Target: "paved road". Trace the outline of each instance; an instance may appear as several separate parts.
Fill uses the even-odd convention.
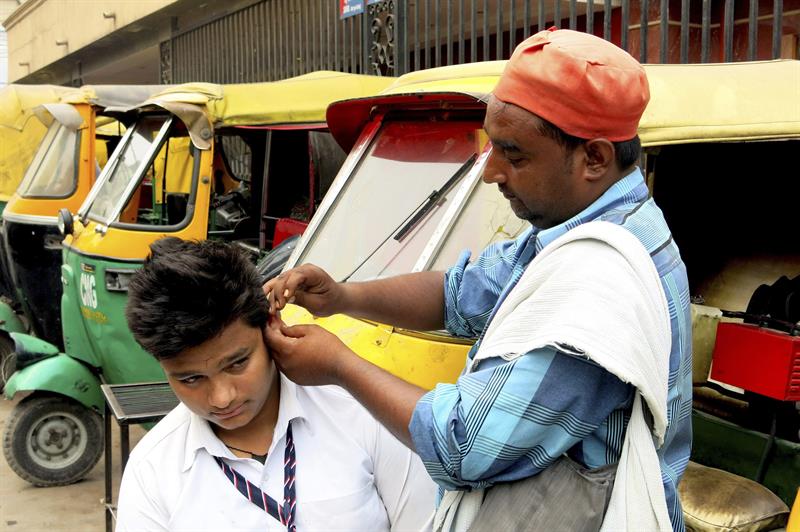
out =
[[[11,470],[0,452],[0,531],[6,532],[104,532],[105,523],[102,501],[104,493],[104,478],[103,457],[85,480],[69,486],[45,488],[36,488],[21,479]],[[117,494],[119,483],[119,455],[118,432],[114,423],[114,458],[115,464],[114,493]],[[0,433],[4,432],[6,423],[14,403],[0,398]],[[132,447],[144,432],[138,427],[131,427],[131,441]]]

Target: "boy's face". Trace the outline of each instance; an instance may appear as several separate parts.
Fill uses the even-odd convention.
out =
[[[225,430],[233,430],[246,426],[263,408],[275,379],[276,369],[269,356],[260,329],[249,325],[242,320],[237,320],[222,330],[221,334],[197,346],[184,351],[174,358],[160,361],[169,382],[177,397],[194,413]]]

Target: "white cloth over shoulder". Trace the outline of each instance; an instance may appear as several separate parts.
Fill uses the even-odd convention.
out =
[[[482,360],[495,357],[511,360],[538,348],[550,346],[585,356],[637,389],[608,509],[601,530],[672,530],[667,508],[656,449],[662,445],[667,425],[667,399],[671,333],[668,306],[659,275],[651,258],[639,240],[625,229],[608,222],[590,222],[573,229],[550,244],[533,260],[501,306],[490,324],[473,362],[473,367]],[[447,492],[434,522],[434,530],[468,530],[483,498],[482,493]],[[645,419],[642,398],[652,416],[652,429]]]

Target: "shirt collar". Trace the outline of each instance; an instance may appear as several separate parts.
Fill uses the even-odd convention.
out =
[[[618,181],[607,190],[596,200],[579,213],[559,225],[543,230],[539,230],[534,227],[533,232],[536,236],[536,250],[537,254],[547,245],[570,230],[584,223],[595,220],[609,211],[629,203],[636,203],[646,200],[648,196],[648,190],[640,169],[637,166],[634,170]]]
[[[184,456],[183,473],[192,467],[199,449],[204,449],[213,456],[232,459],[237,458],[216,435],[207,420],[189,411],[189,423]],[[278,416],[273,437],[273,442],[280,441],[286,434],[289,422],[295,420],[304,422],[313,437],[313,428],[298,397],[298,386],[279,372],[281,390]]]

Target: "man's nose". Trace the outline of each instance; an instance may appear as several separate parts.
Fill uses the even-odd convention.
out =
[[[488,184],[502,184],[507,180],[501,163],[500,165],[499,156],[494,148],[489,153],[482,177],[483,181]]]
[[[214,379],[210,379],[208,397],[209,404],[213,409],[220,410],[224,410],[232,404],[235,398],[236,394],[234,385],[230,380],[223,377],[218,377]]]

